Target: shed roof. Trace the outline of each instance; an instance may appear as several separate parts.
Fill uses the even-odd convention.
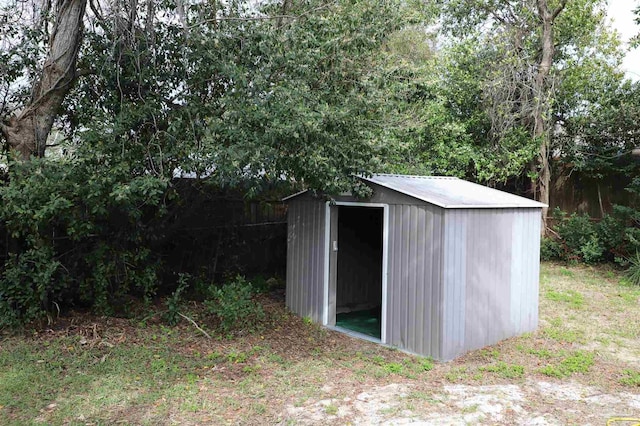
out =
[[[364,180],[446,209],[467,208],[541,208],[547,205],[526,198],[453,177],[433,176],[420,176],[389,174],[375,174],[370,177],[359,177]],[[303,191],[285,198],[284,200],[289,200],[307,191]]]
[[[541,208],[547,205],[526,198],[453,177],[397,175],[387,174],[376,174],[371,177],[359,177],[362,179],[441,207],[450,209],[455,208]]]

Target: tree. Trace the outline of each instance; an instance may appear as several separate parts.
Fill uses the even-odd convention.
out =
[[[48,42],[48,54],[42,65],[38,77],[32,82],[30,99],[19,112],[0,123],[0,129],[9,147],[17,152],[23,160],[28,160],[32,155],[44,157],[47,139],[60,108],[76,77],[76,62],[82,41],[83,23],[87,0],[59,0],[55,2],[53,13],[55,18]],[[42,19],[35,22],[45,28],[32,28],[32,31],[48,33],[46,23],[49,3],[43,3],[41,13]]]
[[[151,297],[159,286],[157,276],[162,261],[154,248],[170,237],[170,200],[176,197],[171,178],[180,171],[196,173],[218,187],[242,187],[249,195],[260,183],[287,180],[299,186],[336,192],[356,186],[353,175],[372,172],[385,145],[375,137],[384,126],[380,116],[386,93],[380,89],[376,57],[387,36],[405,23],[403,1],[316,1],[276,3],[159,2],[140,2],[92,3],[78,54],[76,80],[64,97],[55,126],[66,137],[57,155],[9,163],[9,179],[0,186],[0,217],[16,242],[0,276],[0,325],[31,319],[46,310],[80,301],[107,313],[132,294]],[[30,27],[12,34],[17,41],[9,51],[2,51],[14,83],[23,71],[33,70],[42,54],[44,31],[32,33]],[[31,104],[17,84],[2,85],[11,100],[1,113]]]
[[[555,128],[554,109],[558,87],[561,83],[565,62],[573,55],[579,55],[585,50],[593,48],[596,34],[604,24],[603,1],[597,0],[552,1],[548,0],[442,0],[445,11],[445,23],[452,35],[473,40],[479,46],[486,46],[495,52],[485,81],[484,100],[491,119],[492,133],[499,138],[502,133],[519,126],[525,129],[538,146],[532,189],[536,198],[548,205],[549,199],[551,172],[549,163],[551,140]],[[543,233],[546,228],[547,209],[543,209]]]
[[[491,117],[484,105],[484,83],[488,80],[487,71],[494,60],[494,52],[477,48],[475,44],[467,41],[438,50],[435,36],[420,28],[406,34],[403,30],[395,36],[395,42],[387,47],[388,64],[387,79],[393,85],[387,89],[393,94],[388,103],[396,122],[383,137],[394,147],[386,163],[387,170],[398,173],[453,175],[496,186],[522,174],[526,165],[534,156],[535,150],[524,130],[516,126],[502,131],[499,138],[491,134]],[[403,52],[424,51],[423,57]]]

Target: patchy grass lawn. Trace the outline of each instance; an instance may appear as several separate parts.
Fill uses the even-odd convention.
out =
[[[438,363],[328,331],[286,313],[281,296],[263,298],[268,317],[263,332],[232,338],[208,339],[186,322],[171,329],[151,320],[145,324],[129,320],[78,315],[60,320],[54,329],[0,339],[0,424],[232,424],[354,424],[405,423],[418,420],[434,424],[523,424],[604,424],[609,417],[640,417],[640,289],[623,284],[618,273],[610,269],[544,264],[541,275],[539,331],[470,353],[450,363]],[[189,313],[205,326],[207,322],[194,311]]]

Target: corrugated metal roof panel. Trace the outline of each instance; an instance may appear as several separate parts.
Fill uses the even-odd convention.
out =
[[[386,174],[376,174],[371,177],[361,177],[361,179],[386,187],[443,208],[541,208],[547,205],[526,198],[453,177],[396,175]]]

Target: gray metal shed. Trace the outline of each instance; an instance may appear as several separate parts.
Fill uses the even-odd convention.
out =
[[[345,194],[328,200],[305,191],[288,197],[288,231],[286,293],[286,306],[295,313],[327,326],[341,326],[342,318],[347,318],[343,324],[355,324],[352,330],[360,331],[357,321],[370,330],[378,327],[378,335],[369,333],[381,342],[411,352],[441,360],[450,360],[464,353],[537,328],[538,320],[539,253],[541,203],[455,178],[377,174],[370,178],[361,178],[372,190],[372,196],[365,201]]]

